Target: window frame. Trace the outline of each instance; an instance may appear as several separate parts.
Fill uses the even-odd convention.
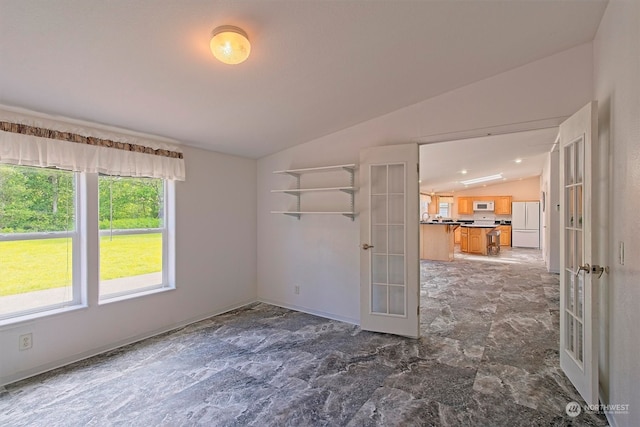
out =
[[[162,178],[153,178],[163,180],[163,210],[162,227],[157,228],[102,230],[98,229],[98,303],[103,304],[123,300],[164,290],[170,290],[175,288],[174,283],[170,278],[170,264],[169,260],[173,253],[170,247],[168,225],[173,216],[175,209],[169,210],[169,200],[174,198],[169,196],[169,192],[175,190],[168,184],[172,181]],[[99,276],[100,268],[100,237],[107,235],[124,235],[147,234],[155,234],[160,232],[162,243],[162,282],[160,283],[130,290],[125,290],[104,295],[101,294],[101,281]],[[135,177],[122,177],[125,178],[137,178]],[[100,175],[98,175],[98,180],[100,179]]]
[[[16,322],[72,309],[81,308],[87,305],[84,296],[85,281],[82,276],[82,265],[84,257],[82,255],[83,246],[81,240],[81,217],[83,213],[81,208],[83,204],[85,188],[78,172],[64,171],[72,174],[74,190],[74,213],[73,230],[69,231],[36,232],[22,233],[0,233],[0,242],[9,241],[42,240],[61,238],[71,238],[72,246],[72,258],[71,299],[67,301],[59,302],[4,314],[0,314],[0,325]],[[35,168],[45,170],[50,168],[7,164],[7,166]]]

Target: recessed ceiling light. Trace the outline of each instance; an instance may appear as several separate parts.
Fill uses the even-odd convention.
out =
[[[461,170],[460,173],[464,175],[468,173],[469,172],[465,169]]]
[[[521,158],[517,158],[516,160],[515,158],[515,163],[521,163],[522,161],[522,159]]]
[[[482,177],[461,181],[460,182],[465,185],[475,184],[484,182],[489,181],[501,179],[503,178],[501,173],[499,174]]]

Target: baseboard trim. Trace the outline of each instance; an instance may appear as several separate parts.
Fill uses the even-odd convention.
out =
[[[356,325],[360,325],[359,319],[341,316],[335,314],[317,310],[311,309],[301,306],[290,304],[283,303],[265,298],[258,298],[257,302],[260,302],[276,306],[317,316],[329,319],[343,322]]]
[[[174,324],[146,333],[138,335],[104,346],[74,355],[30,369],[16,373],[0,379],[0,389],[5,386],[52,370],[56,369],[102,354],[158,335],[176,330],[197,322],[258,302],[255,298],[247,301],[236,303],[205,314],[200,315],[178,323]]]

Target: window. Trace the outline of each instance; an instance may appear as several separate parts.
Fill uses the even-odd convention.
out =
[[[78,281],[79,251],[76,215],[78,203],[77,198],[77,177],[75,173],[53,169],[17,166],[0,164],[0,319],[54,309],[76,304],[80,302],[80,289]]]
[[[29,167],[0,164],[0,322],[24,319],[56,310],[78,307],[86,303],[87,287],[98,286],[99,301],[114,301],[127,297],[142,295],[152,290],[173,288],[173,239],[167,222],[173,211],[174,187],[172,181],[156,178],[129,178],[104,175],[88,180],[83,174],[49,168]],[[89,270],[88,253],[100,254],[99,272]],[[87,243],[82,233],[99,233],[99,243]],[[87,207],[79,201],[83,199],[90,200],[98,199],[98,206]],[[98,212],[97,220],[87,221],[87,211]]]
[[[92,306],[101,301],[113,301],[172,288],[175,283],[175,223],[172,213],[175,208],[175,180],[185,180],[185,161],[179,146],[142,135],[112,131],[77,122],[69,123],[50,117],[36,116],[0,109],[0,325],[28,320],[45,315]],[[146,176],[154,178],[126,178],[129,176]]]
[[[439,203],[439,215],[444,218],[448,218],[450,217],[451,209],[451,204],[449,203]]]
[[[102,300],[168,286],[166,266],[168,257],[167,244],[167,230],[165,218],[167,210],[166,197],[166,183],[164,179],[146,178],[129,178],[100,175],[99,182],[100,275],[99,293]]]

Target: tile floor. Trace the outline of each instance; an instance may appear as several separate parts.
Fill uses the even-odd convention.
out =
[[[546,273],[537,250],[504,251],[499,258],[476,257],[458,254],[454,263],[422,261],[421,306],[422,338],[418,340],[361,331],[358,327],[260,303],[216,317],[0,389],[0,426],[247,426],[607,426],[604,416],[583,411],[576,419],[566,415],[565,408],[569,401],[584,403],[558,366],[558,276]]]

